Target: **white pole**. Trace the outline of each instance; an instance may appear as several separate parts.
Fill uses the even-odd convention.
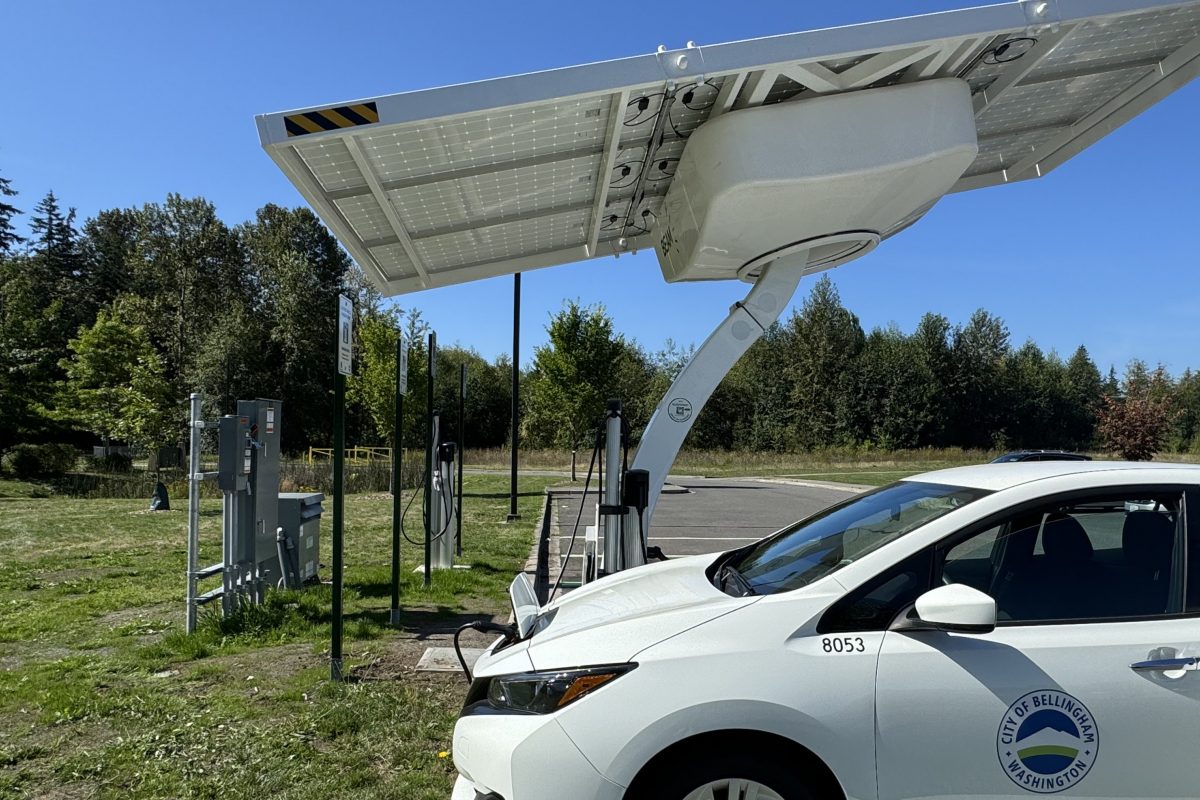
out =
[[[700,411],[720,382],[741,357],[777,319],[795,293],[808,262],[808,251],[798,251],[773,262],[766,267],[744,300],[734,304],[727,316],[696,352],[675,379],[648,422],[630,469],[645,469],[650,473],[648,505],[642,522],[648,528],[663,485],[682,443]],[[646,563],[638,531],[639,523],[636,512],[631,510],[626,517],[625,569]]]
[[[191,635],[196,629],[197,608],[196,602],[197,590],[199,524],[199,486],[202,479],[200,455],[201,451],[203,421],[201,419],[201,393],[191,393],[190,398],[190,438],[188,500],[187,563],[187,595],[186,632]]]

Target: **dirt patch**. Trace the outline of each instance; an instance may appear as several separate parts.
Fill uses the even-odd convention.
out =
[[[164,620],[174,614],[182,617],[181,604],[175,603],[160,603],[149,606],[120,609],[103,615],[95,619],[97,624],[112,629],[120,628],[136,623],[146,623],[156,628],[165,627],[168,623]]]
[[[241,675],[245,679],[265,684],[274,679],[289,677],[303,670],[328,663],[327,657],[315,653],[312,643],[284,645],[222,656],[212,656],[190,663],[193,667],[201,665],[223,667],[233,676]],[[189,671],[181,668],[181,674],[186,677]]]
[[[417,663],[429,647],[453,647],[453,632],[461,625],[481,619],[492,621],[487,615],[448,615],[434,623],[429,619],[424,626],[402,628],[395,637],[377,640],[370,643],[365,653],[366,663],[352,669],[348,675],[354,681],[390,681],[401,680],[417,683],[445,684],[463,682],[463,676],[457,673],[416,672]],[[496,639],[496,634],[487,634],[469,630],[460,637],[460,645],[465,648],[485,648]]]
[[[52,662],[90,651],[73,650],[68,648],[53,646],[40,648],[30,642],[22,643],[22,652],[0,656],[0,669],[8,671],[18,669],[32,662]]]

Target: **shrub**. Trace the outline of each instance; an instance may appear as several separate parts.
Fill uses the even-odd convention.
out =
[[[113,452],[95,459],[95,463],[97,471],[112,473],[127,473],[131,471],[133,461],[132,456],[126,454]]]
[[[78,452],[69,444],[20,444],[12,448],[4,457],[1,465],[6,472],[21,480],[56,476],[61,475],[74,468],[78,458]]]

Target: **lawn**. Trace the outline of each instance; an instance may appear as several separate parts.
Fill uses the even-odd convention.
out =
[[[893,451],[864,448],[834,448],[810,453],[790,453],[707,450],[681,450],[671,470],[673,474],[712,477],[785,477],[856,484],[881,485],[927,471],[990,461],[1000,451],[966,450],[959,448],[931,448]],[[521,451],[521,468],[569,474],[571,459],[570,451],[554,450]],[[508,450],[492,449],[467,451],[467,467],[500,472],[508,468],[509,456]],[[586,473],[590,451],[577,453],[576,476],[582,481]]]
[[[183,634],[186,512],[150,513],[143,501],[46,499],[35,487],[0,481],[0,797],[65,798],[357,797],[419,799],[448,797],[453,775],[449,741],[464,689],[461,676],[416,674],[411,667],[424,647],[469,618],[507,615],[506,585],[528,556],[547,478],[522,478],[519,524],[507,525],[507,478],[469,475],[464,491],[464,553],[471,570],[436,572],[430,590],[410,571],[419,560],[419,548],[404,544],[402,629],[388,627],[391,497],[355,494],[346,501],[346,684],[331,684],[328,679],[329,586],[271,594],[267,603],[225,622],[207,613],[196,635]],[[219,560],[220,502],[205,501],[202,513],[202,562]],[[322,532],[323,562],[329,563],[329,503]],[[419,502],[409,511],[408,526],[418,529]]]

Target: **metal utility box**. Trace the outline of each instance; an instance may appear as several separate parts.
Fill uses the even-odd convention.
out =
[[[294,575],[301,584],[317,577],[320,564],[319,558],[320,524],[323,513],[322,503],[324,498],[322,493],[280,493],[278,505],[278,523],[292,545],[286,552],[293,561]],[[292,585],[293,581],[289,575],[286,585]]]
[[[228,415],[220,418],[218,426],[219,447],[218,462],[218,487],[225,492],[246,491],[252,467],[252,447],[250,441],[250,421],[248,417],[239,415]]]
[[[244,534],[242,541],[246,549],[242,556],[257,564],[257,577],[263,587],[273,587],[279,584],[282,574],[276,552],[276,530],[278,526],[278,493],[280,481],[280,442],[281,402],[276,400],[238,400],[237,408],[238,416],[249,420],[249,436],[252,466],[249,478],[249,502],[243,504],[240,525]]]

